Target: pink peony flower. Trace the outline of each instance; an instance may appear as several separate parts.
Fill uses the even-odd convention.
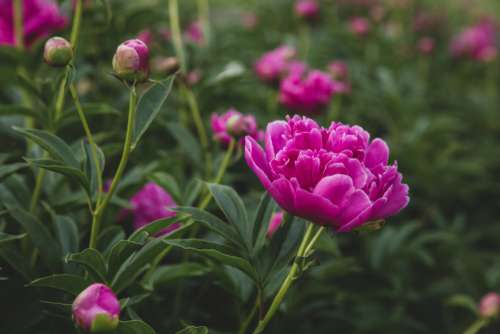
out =
[[[279,101],[286,107],[296,111],[309,114],[313,114],[321,112],[329,103],[335,91],[335,86],[334,82],[329,75],[318,70],[313,70],[304,77],[296,74],[291,74],[283,80],[280,85],[280,90]]]
[[[305,19],[310,20],[317,18],[318,17],[320,8],[318,2],[315,0],[297,0],[294,7],[296,15],[298,16]]]
[[[89,286],[77,296],[73,303],[72,307],[73,319],[78,327],[86,331],[96,332],[101,331],[109,331],[113,330],[118,326],[120,311],[120,304],[116,296],[108,286],[98,283],[96,283]]]
[[[136,230],[157,220],[175,216],[175,212],[170,210],[176,206],[176,203],[169,194],[161,187],[153,182],[149,182],[130,199],[131,209],[126,209],[121,212],[119,221],[129,214],[133,214],[133,227]],[[173,224],[158,233],[158,235],[164,235],[173,231],[179,227],[179,224]]]
[[[59,7],[54,1],[48,0],[23,0],[23,20],[24,42],[25,46],[29,47],[36,41],[64,28],[68,22],[67,18],[61,14]],[[13,0],[0,0],[0,45],[14,46],[16,43],[15,38],[13,12]]]
[[[435,42],[434,38],[430,37],[423,37],[418,40],[417,44],[417,48],[420,53],[424,55],[428,55],[432,53],[435,47]]]
[[[200,22],[196,21],[193,21],[188,27],[185,32],[186,39],[191,42],[199,46],[202,46],[205,42],[205,38],[204,36],[202,27]]]
[[[290,61],[296,55],[296,51],[294,48],[287,46],[281,46],[269,52],[265,53],[262,57],[258,59],[255,65],[255,70],[257,74],[261,80],[266,82],[273,83],[277,82],[283,74],[287,72]]]
[[[213,113],[211,117],[211,126],[214,138],[218,142],[225,145],[228,145],[233,137],[242,137],[247,135],[257,140],[259,139],[259,133],[256,120],[253,115],[245,115],[233,108],[230,108],[227,112],[221,115]],[[243,143],[242,139],[239,143]]]
[[[348,78],[349,73],[347,64],[345,62],[337,60],[332,62],[328,65],[328,70],[334,79],[339,80],[344,80]]]
[[[119,45],[113,58],[113,68],[115,75],[124,80],[131,81],[139,81],[137,82],[145,81],[149,75],[149,48],[141,39],[132,39],[126,41]]]
[[[479,312],[481,316],[486,318],[495,316],[499,315],[500,309],[500,294],[498,294],[494,292],[491,292],[482,297],[479,306]]]
[[[409,203],[408,186],[402,183],[402,175],[398,172],[397,163],[388,166],[389,148],[382,139],[377,138],[371,141],[369,133],[358,126],[350,126],[333,122],[329,128],[320,127],[314,120],[296,115],[284,121],[276,121],[268,124],[265,135],[265,150],[251,137],[247,136],[245,146],[245,159],[266,189],[283,210],[317,224],[328,226],[339,232],[350,231],[368,222],[384,219],[397,213]]]
[[[271,220],[270,220],[268,229],[267,234],[266,234],[268,238],[271,238],[281,225],[283,221],[284,216],[284,212],[280,211],[281,212],[276,212],[271,216]]]
[[[486,19],[478,24],[465,29],[452,40],[450,48],[454,57],[467,57],[476,61],[487,62],[496,58],[498,50],[496,45],[497,33],[497,26],[490,20]]]
[[[362,17],[354,17],[349,20],[348,27],[350,32],[359,37],[366,37],[370,31],[371,29],[371,25],[369,21],[366,18]]]

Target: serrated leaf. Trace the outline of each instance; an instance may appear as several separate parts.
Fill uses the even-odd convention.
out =
[[[69,263],[75,263],[83,265],[92,276],[93,276],[94,280],[102,282],[107,283],[106,277],[107,273],[107,269],[106,264],[102,255],[96,249],[88,248],[81,252],[68,255],[65,260]]]
[[[138,101],[132,141],[132,147],[136,146],[143,135],[157,116],[164,104],[171,90],[176,75],[173,75],[162,81],[156,83],[145,92]]]
[[[29,283],[29,286],[36,287],[45,287],[52,288],[63,291],[75,296],[92,284],[92,282],[80,276],[68,274],[57,274],[36,279]]]

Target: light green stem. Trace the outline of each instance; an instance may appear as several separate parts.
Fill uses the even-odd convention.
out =
[[[169,0],[168,7],[169,11],[170,29],[172,33],[172,38],[174,46],[175,51],[178,59],[180,63],[180,69],[181,73],[186,74],[186,61],[184,49],[182,39],[180,25],[178,0]]]
[[[305,254],[306,248],[314,244],[309,242],[314,226],[314,225],[310,223],[305,233],[292,266],[287,276],[283,282],[280,288],[267,312],[264,317],[259,323],[253,334],[259,334],[263,332],[267,325],[274,315],[278,309],[288,290],[294,281],[299,270],[299,262]]]
[[[472,324],[464,333],[465,334],[474,334],[478,333],[481,329],[488,325],[490,321],[490,319],[486,318],[481,318]]]
[[[210,20],[209,0],[198,0],[197,3],[199,20],[201,24],[204,38],[206,44],[207,44],[211,41]]]
[[[98,207],[100,203],[100,198],[103,191],[103,187],[101,165],[97,153],[97,146],[91,131],[87,120],[79,99],[77,90],[74,84],[70,84],[70,92],[73,99],[74,103],[85,133],[88,142],[91,147],[91,153],[95,166],[97,175],[97,179],[98,193],[96,207]]]
[[[137,101],[137,96],[135,86],[135,84],[130,90],[130,95],[127,127],[124,145],[120,161],[118,167],[114,176],[108,192],[106,194],[102,202],[96,209],[93,216],[89,247],[95,249],[97,245],[97,238],[99,233],[102,216],[114,193],[126,167],[131,150],[135,117]]]
[[[78,39],[80,31],[81,21],[82,15],[83,1],[81,0],[76,0],[75,13],[73,19],[73,24],[71,33],[70,42],[72,46],[74,52],[76,53],[77,43],[78,45]]]
[[[23,12],[23,0],[14,0],[13,7],[14,22],[15,44],[18,49],[23,50],[24,48],[24,35]]]
[[[307,246],[304,252],[304,255],[307,256],[312,249],[312,248],[315,244],[324,230],[326,228],[323,226],[321,226],[316,232],[315,234]]]

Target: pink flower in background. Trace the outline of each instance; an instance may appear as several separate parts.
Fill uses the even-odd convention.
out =
[[[333,80],[333,87],[335,94],[342,95],[348,95],[352,92],[352,88],[351,83],[342,81]]]
[[[282,46],[266,53],[261,57],[257,61],[255,65],[255,70],[257,74],[262,81],[273,83],[278,81],[285,72],[287,71],[290,60],[296,55],[296,51],[294,48],[287,46]]]
[[[137,35],[137,39],[141,40],[143,42],[149,47],[150,47],[153,41],[153,34],[151,30],[149,29],[147,29],[142,31]]]
[[[271,216],[271,220],[270,220],[268,229],[267,234],[266,234],[268,238],[271,238],[281,225],[283,221],[284,216],[284,212],[280,211],[281,212],[276,212]]]
[[[440,26],[443,23],[444,19],[440,14],[425,12],[420,12],[413,18],[413,30],[416,32],[435,32]]]
[[[328,226],[339,232],[347,232],[370,222],[384,219],[397,213],[409,203],[408,186],[402,183],[402,175],[398,172],[397,163],[389,164],[389,148],[383,140],[378,138],[370,141],[370,134],[358,126],[351,126],[333,122],[328,128],[321,127],[311,118],[296,116],[287,117],[286,121],[276,121],[268,124],[265,135],[265,150],[251,137],[247,136],[245,146],[245,159],[266,189],[283,210],[317,224]]]
[[[228,145],[233,137],[242,137],[246,135],[250,136],[256,140],[259,140],[260,133],[259,133],[256,120],[253,115],[245,115],[233,108],[231,108],[225,113],[220,115],[213,113],[211,117],[211,127],[214,139],[218,142],[224,145]],[[244,143],[241,139],[239,143]]]
[[[189,86],[193,86],[200,82],[202,78],[202,74],[200,70],[199,69],[195,69],[187,73],[186,80]]]
[[[308,69],[308,65],[303,62],[294,60],[288,63],[285,70],[282,74],[289,75],[297,75],[302,76]]]
[[[487,294],[481,299],[479,306],[479,312],[481,316],[486,318],[496,316],[500,313],[500,295],[494,292],[491,292]]]
[[[162,39],[167,42],[171,40],[171,33],[169,29],[167,28],[162,28],[159,30],[159,34]]]
[[[423,37],[419,39],[417,43],[417,47],[418,51],[422,54],[427,55],[431,54],[434,50],[435,46],[435,42],[434,38],[430,37]]]
[[[294,7],[295,11],[295,13],[300,17],[309,20],[316,19],[319,14],[320,8],[318,2],[315,0],[297,0]]]
[[[247,13],[243,13],[241,17],[241,22],[244,27],[248,29],[252,29],[256,27],[258,23],[258,17],[255,13],[251,12],[245,12]]]
[[[452,40],[450,48],[454,57],[467,57],[477,61],[486,62],[490,61],[496,58],[498,50],[497,49],[497,28],[494,22],[488,19],[485,19],[481,22],[471,27],[467,28],[460,33]]]
[[[185,37],[186,35],[187,40],[199,46],[201,46],[205,43],[205,39],[201,23],[197,21],[193,21],[187,28],[185,32]]]
[[[359,37],[366,37],[370,31],[371,29],[371,25],[369,21],[366,18],[362,17],[354,17],[349,20],[348,25],[349,31],[355,35]]]
[[[124,209],[120,215],[119,221],[129,214],[133,214],[133,224],[134,230],[136,230],[159,219],[167,218],[175,216],[175,212],[170,209],[176,207],[176,203],[169,194],[160,186],[153,182],[149,182],[133,196],[130,200],[131,209]],[[180,225],[176,223],[159,232],[158,235],[164,235],[169,233],[178,228]]]
[[[337,60],[332,62],[328,65],[328,70],[334,79],[339,80],[344,80],[348,78],[349,72],[347,64],[345,62]]]
[[[304,77],[300,75],[292,74],[283,79],[280,85],[280,90],[279,101],[285,106],[291,109],[302,113],[311,114],[316,114],[322,111],[330,102],[335,92],[335,86],[333,81],[329,75],[318,70],[311,71]]]
[[[54,1],[48,0],[23,0],[23,19],[24,43],[27,48],[40,39],[50,35],[57,31],[62,29],[67,25],[68,21],[66,17],[62,15],[58,6]],[[0,0],[0,45],[5,45],[14,46],[16,42],[15,39],[13,13],[13,0]]]
[[[86,331],[96,332],[99,331],[112,331],[118,326],[120,311],[120,304],[116,296],[108,286],[98,283],[94,283],[81,292],[74,301],[72,307],[73,319],[78,327]]]

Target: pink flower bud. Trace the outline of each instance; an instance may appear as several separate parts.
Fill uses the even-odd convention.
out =
[[[257,123],[253,115],[245,115],[233,108],[230,108],[227,112],[221,115],[212,114],[211,119],[211,127],[215,140],[225,145],[229,144],[233,137],[241,137],[247,134],[258,141],[259,136],[259,132],[257,127]]]
[[[495,316],[499,315],[500,309],[500,295],[494,292],[491,292],[487,294],[481,299],[479,306],[479,312],[482,317],[486,317],[486,318]]]
[[[141,82],[145,81],[149,75],[149,50],[146,44],[142,41],[138,39],[131,39],[133,40],[128,40],[119,45],[113,58],[113,69],[117,77],[130,82],[134,81]]]
[[[119,322],[120,306],[119,302],[116,296],[108,286],[98,283],[96,283],[91,285],[81,292],[74,301],[72,307],[73,319],[78,327],[91,333],[112,331],[117,328]]]
[[[44,50],[44,61],[48,64],[55,67],[62,67],[68,65],[71,61],[73,57],[73,50],[71,44],[65,39],[61,37],[52,37],[45,43]]]
[[[370,31],[371,29],[371,25],[369,21],[366,18],[362,17],[355,17],[350,19],[349,24],[349,30],[355,35],[359,37],[366,37]]]
[[[428,55],[432,53],[435,47],[435,40],[431,37],[423,37],[419,39],[417,44],[417,48],[420,53],[424,55]]]
[[[329,72],[335,80],[343,80],[347,78],[348,76],[348,68],[347,64],[342,61],[334,61],[328,65],[328,70]]]
[[[280,212],[274,212],[269,223],[269,225],[267,233],[267,238],[271,238],[281,225],[283,221],[284,215],[284,211],[280,211]]]
[[[300,17],[308,20],[312,20],[316,18],[319,14],[319,5],[316,0],[298,0],[295,4],[295,13]]]

